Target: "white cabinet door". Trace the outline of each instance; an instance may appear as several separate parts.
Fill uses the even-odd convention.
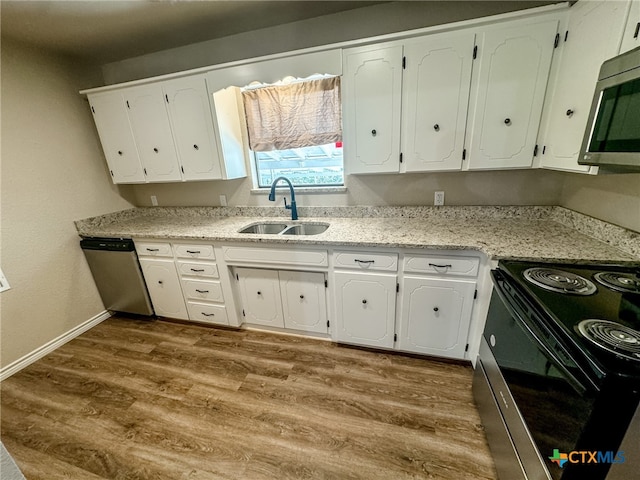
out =
[[[398,348],[402,350],[460,359],[464,358],[472,309],[472,305],[475,288],[475,281],[441,279],[432,279],[405,275],[402,292],[402,308]]]
[[[396,289],[396,276],[385,274],[372,274],[345,272],[335,272],[334,277],[334,293],[336,312],[336,339],[343,342],[362,345],[392,348],[394,344]]]
[[[402,46],[392,46],[372,49],[354,49],[345,51],[345,66],[343,78],[343,112],[345,168],[349,174],[364,173],[386,173],[399,172],[402,65]]]
[[[145,183],[143,168],[140,161],[128,116],[126,104],[121,92],[110,92],[101,94],[89,95],[89,101],[105,156],[114,183]]]
[[[478,35],[478,56],[472,96],[470,117],[471,127],[467,169],[531,168],[558,23],[557,19],[534,24],[492,28]]]
[[[627,2],[609,1],[588,1],[580,0],[570,9],[567,33],[561,33],[559,67],[554,81],[553,92],[545,111],[545,133],[541,139],[544,146],[541,161],[541,167],[570,171],[587,172],[593,167],[578,165],[577,161],[586,127],[590,108],[598,75],[602,62],[617,53],[623,26]]]
[[[159,182],[180,181],[182,177],[173,139],[172,132],[166,107],[166,99],[159,83],[126,89],[124,94],[129,110],[129,115],[140,157],[145,170],[147,182]]]
[[[402,135],[403,171],[410,172],[436,170],[441,171],[461,169],[471,76],[475,35],[471,33],[459,34],[433,35],[419,41],[405,44],[404,49],[406,68],[404,72]]]
[[[279,271],[280,287],[284,318],[284,324],[286,328],[310,332],[328,333],[327,320],[325,286],[325,278],[324,273],[288,271]]]
[[[185,320],[189,318],[180,285],[180,281],[174,264],[173,259],[153,259],[141,258],[140,262],[145,280],[153,305],[156,315]]]
[[[622,42],[620,50],[620,54],[626,52],[640,46],[640,0],[632,0],[631,2],[629,14],[623,34]]]
[[[184,180],[205,180],[222,178],[218,150],[215,140],[213,122],[204,76],[191,76],[174,80],[163,82],[162,87],[166,97],[176,148],[181,163]]]
[[[244,268],[237,268],[235,270],[239,284],[245,321],[249,323],[277,327],[284,327],[283,315],[281,301],[278,272],[277,270],[268,270]]]

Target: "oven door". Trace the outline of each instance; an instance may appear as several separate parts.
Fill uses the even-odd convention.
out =
[[[549,459],[555,451],[567,453],[574,450],[594,407],[597,389],[573,360],[552,331],[547,328],[537,312],[517,289],[509,283],[500,271],[495,270],[491,273],[495,284],[484,333],[485,345],[489,348],[519,415],[505,411],[506,402],[497,402],[503,413],[504,420],[509,431],[517,432],[524,429],[537,450],[539,465],[531,466],[531,461],[521,459],[528,478],[543,478],[542,471],[555,480],[566,477],[567,470]],[[511,434],[516,451],[530,449],[517,434]],[[518,420],[525,425],[517,425]]]

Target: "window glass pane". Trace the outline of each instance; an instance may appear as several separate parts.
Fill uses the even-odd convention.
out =
[[[344,186],[343,150],[341,142],[331,144],[284,150],[276,150],[265,152],[254,152],[259,187],[270,187],[273,180],[280,176],[285,176],[296,186]]]

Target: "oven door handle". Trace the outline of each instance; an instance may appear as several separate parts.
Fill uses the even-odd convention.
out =
[[[536,344],[543,352],[563,374],[568,382],[580,395],[584,395],[587,391],[587,387],[570,372],[564,365],[560,358],[552,351],[541,337],[540,333],[536,333],[537,328],[529,323],[519,309],[511,300],[500,285],[500,281],[504,281],[500,272],[493,270],[491,272],[495,290],[507,309],[512,315],[522,329]],[[589,382],[593,387],[598,388],[590,382]]]

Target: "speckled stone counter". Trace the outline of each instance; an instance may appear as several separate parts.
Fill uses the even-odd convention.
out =
[[[577,213],[560,207],[304,207],[299,209],[300,220],[292,222],[282,208],[266,207],[183,207],[157,208],[137,208],[77,221],[76,227],[80,236],[206,240],[218,242],[230,242],[342,246],[380,247],[431,249],[479,250],[494,260],[507,259],[576,263],[601,262],[640,263],[640,234]],[[289,223],[329,223],[329,228],[319,235],[299,236],[239,233],[240,229],[252,223],[283,221]]]

